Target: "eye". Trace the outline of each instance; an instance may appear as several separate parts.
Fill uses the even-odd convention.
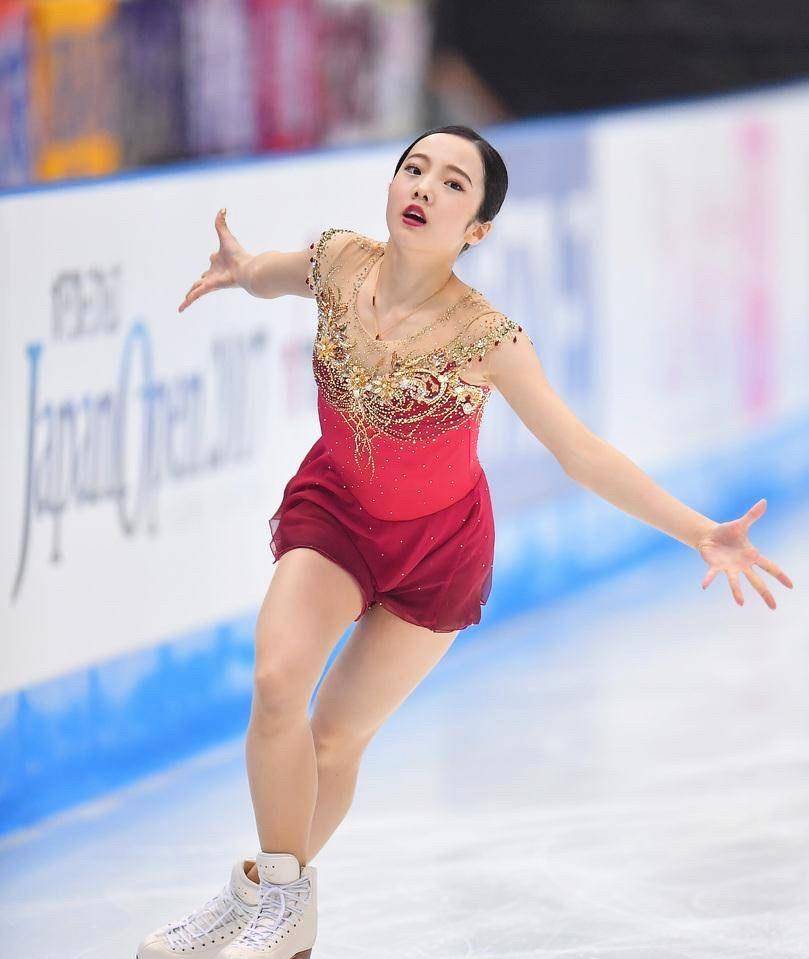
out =
[[[407,172],[411,170],[415,170],[417,174],[421,169],[415,164],[411,163],[403,166],[404,171]],[[459,191],[464,192],[464,187],[457,181],[452,180],[446,182],[457,188],[456,192]]]

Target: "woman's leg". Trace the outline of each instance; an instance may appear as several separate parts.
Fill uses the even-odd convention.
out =
[[[365,603],[355,577],[311,548],[293,548],[280,558],[257,619],[254,691],[245,748],[248,776],[261,850],[293,853],[304,866],[307,862],[307,843],[317,795],[317,763],[307,706],[332,650]]]
[[[373,606],[363,616],[328,671],[318,691],[311,723],[316,748],[318,793],[306,854],[308,862],[320,850],[345,816],[353,799],[361,756],[374,734],[448,651],[458,632],[439,633],[405,622],[380,606]]]

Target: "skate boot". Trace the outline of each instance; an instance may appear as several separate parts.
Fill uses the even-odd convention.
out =
[[[295,855],[288,853],[271,853],[260,851],[256,857],[256,865],[260,876],[259,905],[249,924],[222,952],[219,959],[310,959],[317,932],[317,910],[316,867],[307,864],[302,869]]]
[[[240,860],[233,865],[230,879],[220,893],[210,899],[202,906],[188,914],[178,921],[166,924],[148,936],[138,946],[136,959],[176,959],[185,955],[207,959],[219,959],[223,949],[243,930],[247,927],[258,909],[260,885],[247,877],[245,873],[246,861]]]

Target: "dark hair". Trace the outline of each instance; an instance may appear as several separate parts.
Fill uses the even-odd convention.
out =
[[[436,133],[446,133],[462,137],[474,143],[482,159],[484,170],[484,196],[475,217],[482,222],[491,221],[499,211],[505,198],[508,187],[508,174],[504,161],[496,149],[476,131],[464,125],[446,125],[428,130],[419,135],[403,152],[394,171],[394,177],[412,149],[421,139]],[[465,252],[470,246],[465,243],[460,253]]]

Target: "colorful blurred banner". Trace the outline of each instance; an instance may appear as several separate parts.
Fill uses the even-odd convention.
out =
[[[129,168],[181,158],[187,154],[183,63],[178,56],[182,43],[182,0],[128,0],[120,5],[118,15],[121,50],[121,73],[124,79],[121,94],[121,135],[124,165]]]
[[[252,91],[250,23],[248,13],[248,0],[183,0],[183,69],[186,97],[188,147],[191,154],[253,152],[256,142],[256,120]]]
[[[30,178],[30,153],[28,125],[29,121],[28,52],[26,33],[26,12],[24,3],[17,0],[0,0],[0,188],[25,184]]]
[[[118,133],[120,82],[118,36],[115,26],[116,3],[112,0],[72,0],[68,2],[32,0],[30,21],[32,41],[31,80],[34,123],[35,176],[42,180],[112,173],[120,168],[122,149]]]
[[[381,139],[402,135],[411,130],[415,132],[420,125],[425,111],[424,94],[426,74],[429,60],[431,37],[430,17],[427,6],[420,0],[381,0],[377,3],[376,54],[374,89],[375,117],[371,135]]]
[[[315,0],[250,0],[249,8],[253,57],[253,83],[257,128],[257,147],[261,150],[306,148],[317,143],[322,126],[319,27],[318,9]]]
[[[375,114],[375,94],[372,61],[375,36],[375,13],[373,3],[368,0],[357,0],[347,3],[342,0],[322,0],[321,7],[321,66],[323,75],[324,125],[324,141],[331,143],[356,141],[366,135]]]
[[[195,157],[301,150],[327,144],[409,135],[421,125],[425,109],[424,89],[431,35],[429,9],[421,0],[87,0],[0,0],[0,189],[45,180],[97,176]]]

